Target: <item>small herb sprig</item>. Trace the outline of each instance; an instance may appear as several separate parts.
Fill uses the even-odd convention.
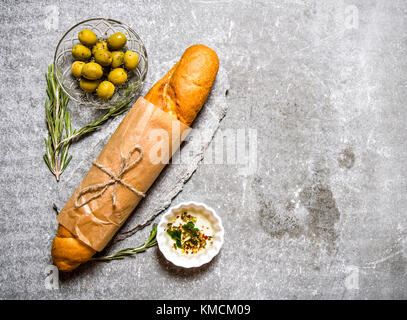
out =
[[[58,181],[71,160],[72,156],[68,156],[69,148],[72,142],[87,134],[96,130],[102,126],[106,121],[123,113],[128,109],[128,103],[121,104],[110,109],[98,119],[86,125],[79,129],[72,129],[70,112],[66,109],[69,101],[68,97],[59,85],[55,77],[53,64],[51,64],[46,75],[47,85],[47,94],[48,98],[45,104],[47,128],[48,128],[48,138],[45,138],[46,152],[43,158],[49,169]]]
[[[157,224],[154,224],[151,232],[150,233],[149,237],[145,243],[135,248],[129,248],[121,250],[112,255],[108,256],[98,257],[93,258],[92,260],[97,261],[109,262],[113,260],[118,260],[123,259],[127,256],[128,256],[140,253],[145,251],[149,248],[154,247],[157,243],[156,237],[157,231]]]

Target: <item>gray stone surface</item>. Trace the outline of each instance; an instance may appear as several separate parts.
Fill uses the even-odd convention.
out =
[[[116,1],[103,5],[98,1],[55,2],[35,1],[2,1],[0,5],[1,65],[0,104],[3,112],[0,121],[1,138],[0,297],[54,299],[81,298],[152,299],[193,298],[325,299],[330,298],[407,298],[407,244],[406,149],[407,49],[406,22],[407,6],[404,1],[238,1],[221,0],[147,1]],[[164,66],[178,57],[192,43],[206,43],[217,51],[230,83],[227,98],[229,110],[213,143],[228,129],[232,133],[244,128],[247,137],[251,129],[257,131],[257,151],[252,144],[247,147],[257,156],[256,167],[245,171],[240,164],[201,164],[172,204],[187,200],[202,201],[214,207],[222,217],[226,231],[226,242],[220,254],[212,263],[197,270],[181,270],[167,263],[156,248],[127,260],[110,263],[88,263],[69,275],[60,275],[60,290],[47,290],[44,284],[46,267],[50,262],[50,248],[57,226],[52,205],[60,195],[59,187],[42,161],[46,131],[44,120],[45,81],[43,75],[52,59],[54,49],[63,32],[80,20],[95,16],[116,18],[132,26],[144,40],[149,56],[150,70],[144,92],[158,79],[152,76],[166,72]],[[116,246],[130,246],[142,243],[150,231],[146,228]],[[90,147],[85,139],[71,147],[74,153]],[[73,158],[72,168],[83,160],[77,156]],[[81,121],[79,112],[75,121]]]

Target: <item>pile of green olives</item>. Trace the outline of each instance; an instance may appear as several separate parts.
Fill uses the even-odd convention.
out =
[[[126,72],[137,68],[139,60],[137,53],[127,50],[125,46],[127,42],[127,38],[123,33],[119,32],[110,35],[106,40],[97,38],[96,34],[91,30],[85,29],[79,32],[78,37],[80,44],[75,45],[72,49],[72,55],[76,61],[72,64],[71,69],[73,76],[80,79],[80,87],[85,91],[90,93],[95,92],[100,98],[108,100],[112,97],[115,91],[115,86],[119,86],[125,83],[128,77]]]

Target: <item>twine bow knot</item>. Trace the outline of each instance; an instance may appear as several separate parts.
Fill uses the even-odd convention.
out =
[[[112,195],[113,206],[116,207],[116,197],[117,185],[120,183],[125,187],[129,189],[138,195],[144,197],[145,195],[144,193],[136,189],[122,180],[123,175],[139,163],[143,156],[143,149],[139,146],[135,146],[129,153],[126,158],[121,152],[121,158],[120,167],[118,172],[116,175],[98,163],[94,160],[92,164],[108,175],[111,179],[103,183],[92,185],[84,188],[80,190],[75,200],[75,207],[79,208],[87,204],[97,198],[103,195],[103,193],[110,187],[108,186],[114,185],[114,189]],[[86,194],[97,192],[96,194],[90,197],[86,200],[80,204],[80,198]],[[131,157],[135,151],[139,152],[137,159],[130,163],[129,162]]]

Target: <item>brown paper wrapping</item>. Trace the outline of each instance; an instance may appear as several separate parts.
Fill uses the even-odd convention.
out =
[[[144,193],[149,189],[168,161],[178,148],[189,132],[190,128],[163,111],[143,98],[139,98],[130,110],[101,152],[96,160],[99,164],[111,172],[116,174],[120,169],[121,155],[127,157],[132,149],[137,145],[143,149],[143,157],[135,166],[123,175],[122,180],[137,190]],[[93,165],[76,190],[57,217],[57,221],[82,241],[95,250],[100,252],[104,248],[135,208],[142,198],[128,188],[118,182],[116,192],[116,205],[113,206],[112,196],[114,191],[114,185],[110,185],[102,195],[79,208],[75,208],[75,201],[80,191],[87,187],[102,184],[111,179],[105,172]],[[97,192],[90,194],[82,195],[78,200],[82,203]],[[136,151],[131,158],[131,161],[140,155]]]

